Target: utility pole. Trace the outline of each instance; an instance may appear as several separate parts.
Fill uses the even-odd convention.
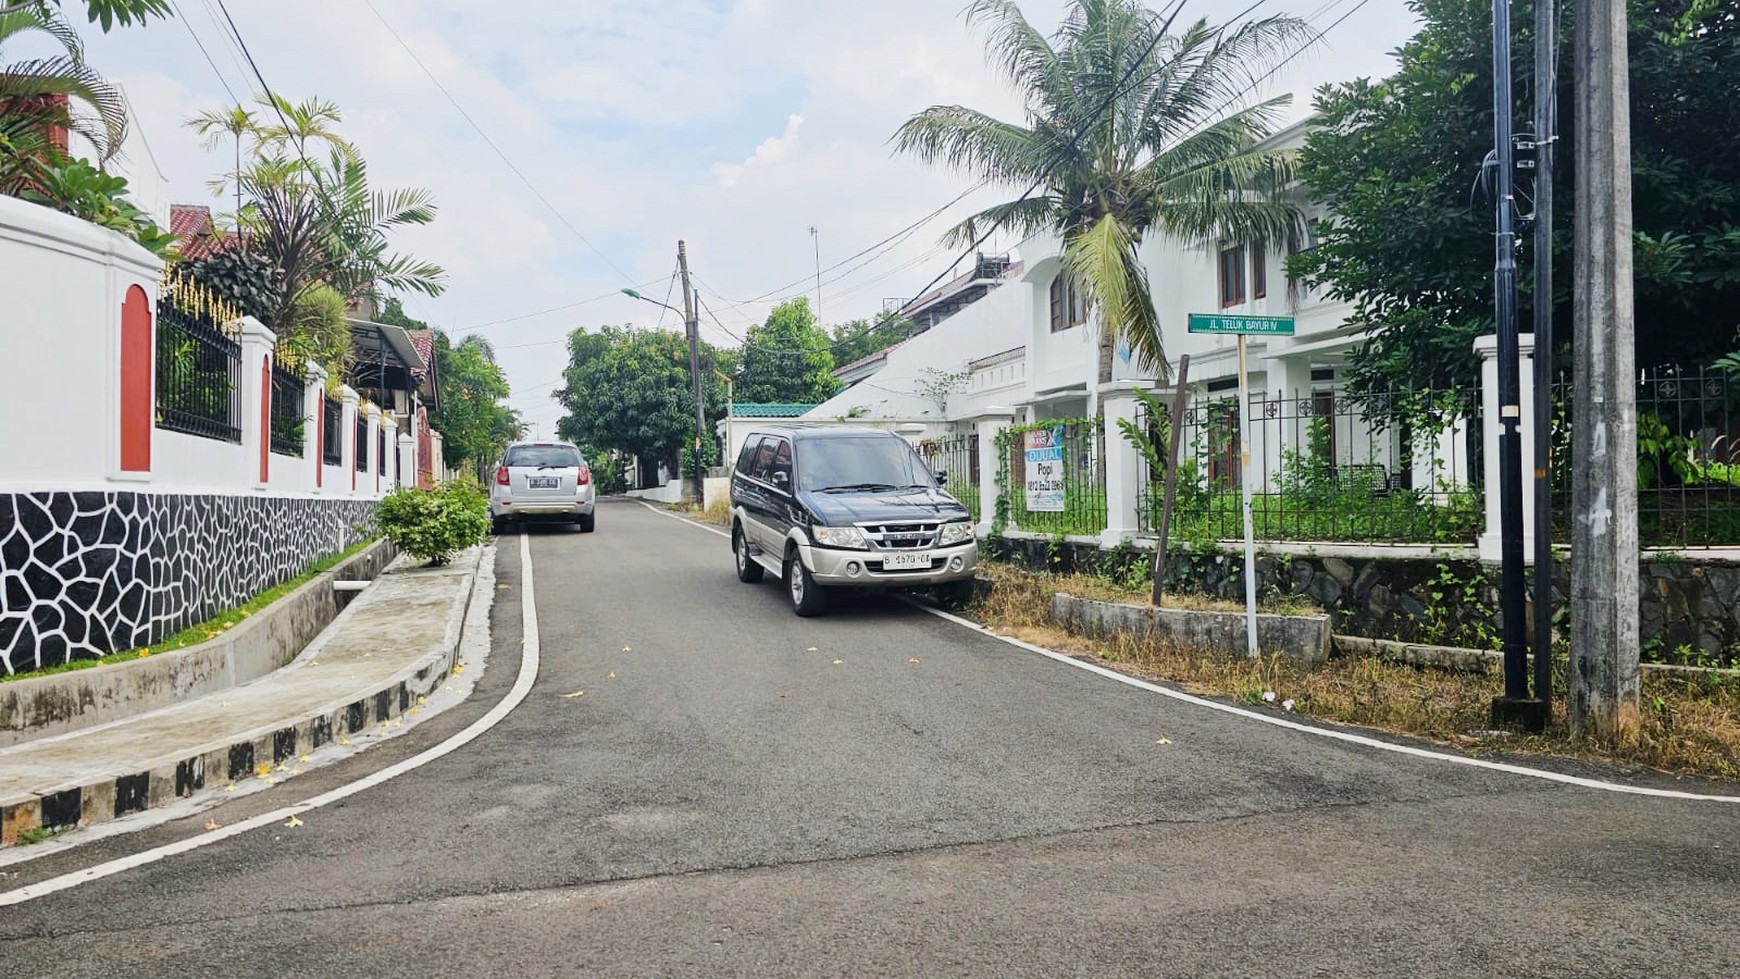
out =
[[[689,349],[689,358],[695,408],[695,431],[692,447],[695,471],[690,488],[695,506],[704,505],[704,471],[699,454],[702,436],[705,431],[703,390],[700,368],[698,344],[698,302],[691,286],[685,242],[679,239],[678,258],[684,296],[685,326]]]
[[[1505,691],[1491,706],[1495,726],[1519,724],[1530,730],[1541,730],[1546,719],[1538,701],[1529,700],[1523,523],[1519,328],[1517,311],[1514,176],[1515,153],[1511,124],[1512,104],[1510,22],[1511,0],[1492,0],[1492,35],[1494,75],[1493,94],[1496,166],[1495,293],[1499,406],[1499,464],[1502,639]]]
[[[1536,154],[1534,245],[1535,277],[1533,308],[1535,347],[1534,467],[1535,471],[1535,550],[1534,695],[1549,715],[1552,696],[1553,545],[1552,524],[1552,459],[1554,358],[1553,239],[1554,154],[1557,141],[1557,37],[1559,4],[1545,0],[1536,0],[1534,93]]]
[[[816,292],[815,315],[816,322],[819,326],[821,320],[821,271],[819,261],[819,232],[817,227],[811,225],[808,230],[812,237],[815,251],[816,283]]]
[[[1636,474],[1635,372],[1627,27],[1625,0],[1577,0],[1574,32],[1575,148],[1573,296],[1574,360],[1572,575],[1572,653],[1569,712],[1572,735],[1610,741],[1633,737],[1639,726],[1639,597]]]

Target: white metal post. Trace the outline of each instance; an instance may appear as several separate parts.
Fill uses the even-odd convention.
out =
[[[1240,475],[1241,480],[1244,539],[1244,569],[1246,600],[1247,654],[1253,658],[1258,656],[1256,607],[1257,603],[1257,586],[1254,555],[1253,495],[1250,439],[1249,388],[1246,353],[1246,336],[1241,332],[1237,337],[1239,397]]]

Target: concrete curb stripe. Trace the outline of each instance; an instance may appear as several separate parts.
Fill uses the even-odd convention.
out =
[[[1198,697],[1162,686],[1017,639],[1000,635],[974,622],[938,609],[908,600],[914,607],[993,639],[1118,682],[1184,703],[1306,734],[1393,753],[1608,792],[1678,800],[1740,804],[1740,795],[1705,794],[1627,785],[1569,775],[1512,764],[1473,758],[1393,743],[1350,732],[1307,725],[1243,708]],[[708,532],[727,537],[727,533],[644,503],[651,510]]]
[[[526,698],[538,675],[540,650],[529,536],[521,535],[523,654],[519,673],[508,695],[467,728],[439,744],[366,777],[295,804],[289,805],[215,830],[0,894],[0,907],[15,905],[189,852],[253,830],[268,826],[352,796],[453,753],[497,725]]]

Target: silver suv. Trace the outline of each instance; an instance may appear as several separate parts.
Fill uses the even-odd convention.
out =
[[[578,448],[570,442],[517,442],[508,448],[496,470],[490,494],[490,513],[495,530],[499,535],[509,522],[546,521],[571,522],[577,524],[582,532],[592,532],[595,527],[596,495],[589,468]]]

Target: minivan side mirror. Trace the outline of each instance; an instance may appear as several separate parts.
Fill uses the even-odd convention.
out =
[[[772,474],[772,481],[775,486],[782,490],[789,490],[789,485],[790,479],[789,474],[784,471],[777,471]]]
[[[946,470],[935,470],[932,474],[936,482],[940,485],[946,485],[948,478],[948,474]]]

